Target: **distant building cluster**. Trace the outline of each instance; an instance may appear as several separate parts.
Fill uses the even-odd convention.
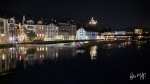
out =
[[[106,31],[102,32],[91,27],[87,27],[81,26],[79,28],[77,27],[77,23],[73,21],[62,21],[51,19],[52,20],[47,20],[39,19],[41,20],[26,19],[25,15],[23,15],[23,17],[22,22],[16,22],[15,18],[13,17],[8,19],[4,18],[0,18],[0,43],[4,43],[21,42],[26,42],[35,40],[40,41],[47,41],[64,40],[85,40],[102,39],[106,40],[109,39],[115,39],[116,35],[123,35],[132,34],[134,33],[140,35],[142,34],[142,29],[137,28],[134,32],[120,31]],[[91,25],[96,25],[98,24],[96,20],[92,19],[94,18],[92,17],[88,24]],[[35,34],[35,37],[33,39],[29,38],[29,34],[31,33]],[[108,29],[108,28],[109,27],[105,28]]]

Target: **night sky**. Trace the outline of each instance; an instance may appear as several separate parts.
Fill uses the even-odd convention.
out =
[[[81,19],[85,20],[90,18],[93,16],[98,22],[102,22],[106,23],[115,28],[132,27],[136,26],[137,27],[149,27],[150,29],[150,9],[149,5],[148,0],[0,0],[0,15],[2,16],[6,15],[7,16],[12,16],[16,17],[21,18],[23,14],[29,17],[39,18],[43,17],[44,18],[72,18]]]

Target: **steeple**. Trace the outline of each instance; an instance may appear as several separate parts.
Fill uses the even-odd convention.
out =
[[[23,15],[22,24],[24,24],[25,20],[25,15]]]

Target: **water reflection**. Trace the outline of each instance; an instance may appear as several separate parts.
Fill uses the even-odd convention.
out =
[[[8,70],[16,68],[20,62],[22,63],[21,66],[25,68],[28,66],[26,65],[32,65],[36,63],[38,61],[40,63],[41,63],[46,59],[54,61],[67,59],[71,59],[72,57],[76,56],[77,53],[76,52],[84,53],[84,50],[78,51],[77,52],[76,48],[66,47],[50,46],[36,45],[38,46],[27,47],[19,46],[21,47],[10,48],[0,49],[0,73],[3,72],[8,71]]]
[[[39,63],[43,63],[44,60],[49,60],[57,62],[59,60],[69,60],[73,58],[77,55],[83,54],[88,55],[91,59],[92,60],[97,59],[97,52],[102,53],[106,53],[108,55],[112,55],[111,52],[113,48],[123,48],[127,47],[131,45],[131,42],[124,42],[122,43],[111,43],[103,45],[99,45],[91,46],[90,49],[90,56],[89,54],[85,54],[85,50],[90,48],[77,50],[75,47],[69,47],[69,45],[64,45],[68,47],[60,46],[63,44],[51,45],[38,45],[30,47],[19,46],[19,47],[12,48],[8,48],[0,49],[0,73],[12,69],[16,68],[18,65],[18,63],[21,63],[21,65],[24,69],[31,65],[33,65],[37,62]],[[141,43],[137,45],[136,45],[139,49],[141,48],[141,44],[143,44]],[[100,51],[97,51],[98,50]]]
[[[96,58],[97,54],[97,46],[91,46],[90,50],[91,60],[94,60],[98,58]]]

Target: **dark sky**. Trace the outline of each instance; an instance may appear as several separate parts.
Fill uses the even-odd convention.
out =
[[[129,27],[133,26],[144,27],[149,27],[150,29],[150,9],[149,5],[148,0],[0,0],[0,15],[5,15],[9,16],[22,17],[23,13],[24,14],[29,17],[36,17],[41,18],[39,17],[51,18],[55,17],[60,18],[68,18],[68,17],[72,18],[83,19],[83,20],[88,18],[95,17],[93,18],[99,21],[97,22],[101,22],[101,21],[115,28]]]

